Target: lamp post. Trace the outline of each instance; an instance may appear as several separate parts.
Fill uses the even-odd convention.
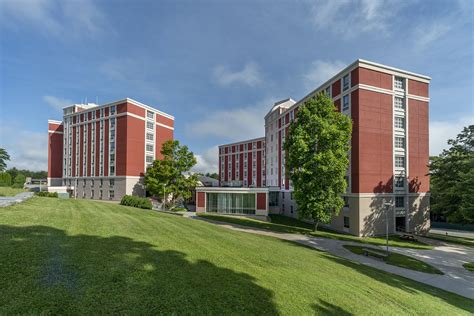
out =
[[[385,214],[386,230],[386,247],[387,257],[389,254],[388,235],[388,226],[389,228],[388,219],[388,213],[392,204],[393,203],[386,202],[383,204],[386,208]]]

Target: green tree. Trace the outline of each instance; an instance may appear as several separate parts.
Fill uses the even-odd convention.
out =
[[[8,172],[4,172],[0,173],[0,187],[8,187],[12,185],[12,181],[11,176]]]
[[[336,110],[333,101],[325,94],[320,93],[317,97],[306,102],[298,110],[296,118],[290,125],[289,132],[284,143],[284,147],[287,152],[286,169],[293,183],[295,199],[298,205],[298,214],[300,218],[313,220],[315,224],[314,228],[316,231],[319,223],[326,223],[343,208],[344,202],[341,196],[346,191],[347,185],[345,177],[349,164],[348,153],[350,149],[350,144],[352,125],[351,119]]]
[[[14,178],[14,181],[12,187],[17,188],[23,188],[26,178],[24,174],[20,173]]]
[[[10,157],[6,150],[4,148],[0,148],[0,172],[3,172],[6,168],[6,161],[9,161],[10,159]]]
[[[216,173],[206,173],[205,176],[218,180],[219,179],[219,175]]]
[[[191,196],[191,188],[195,187],[197,180],[196,175],[192,175],[189,171],[197,162],[193,153],[189,151],[187,146],[181,146],[177,140],[171,140],[164,143],[161,150],[163,156],[163,160],[155,160],[150,168],[148,168],[145,177],[145,181],[146,189],[154,196],[160,199],[165,199],[165,204],[169,202],[171,205],[175,205],[176,201],[180,199],[189,199]]]
[[[435,214],[440,215],[449,222],[466,224],[474,222],[474,124],[464,128],[462,132],[454,139],[447,140],[451,148],[444,150],[438,157],[431,157],[430,165],[431,207],[431,211]]]

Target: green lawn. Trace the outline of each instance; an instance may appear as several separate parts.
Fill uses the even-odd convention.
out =
[[[463,267],[467,270],[473,272],[474,272],[474,262],[470,262],[470,263],[463,264]]]
[[[450,235],[446,236],[446,235],[431,233],[429,233],[424,236],[425,237],[432,239],[443,241],[450,243],[466,246],[470,247],[474,247],[474,239],[469,238],[465,237],[450,236]]]
[[[202,221],[112,204],[81,200],[66,200],[35,197],[23,203],[0,209],[0,314],[203,314],[226,315],[230,314],[277,315],[329,314],[390,315],[410,314],[445,315],[473,314],[474,301],[454,294],[295,244],[273,238],[233,231]]]
[[[385,260],[386,263],[392,265],[407,269],[433,274],[443,274],[440,270],[424,262],[416,259],[412,257],[397,253],[391,251],[389,255]],[[371,249],[379,253],[385,254],[386,253],[382,250],[363,246],[345,245],[343,247],[358,255],[363,255],[363,249],[366,248]]]
[[[199,214],[201,217],[214,220],[247,226],[257,228],[265,229],[278,232],[308,234],[317,237],[327,238],[348,241],[358,242],[366,244],[379,245],[386,245],[386,240],[382,237],[358,237],[351,235],[339,233],[323,228],[318,228],[317,232],[312,231],[313,225],[295,219],[280,215],[270,215],[272,222],[266,222],[254,219],[232,216],[205,214]],[[432,249],[432,246],[419,242],[413,242],[402,240],[396,235],[389,236],[389,245],[397,247],[421,249]]]
[[[19,188],[3,187],[0,187],[0,196],[14,196],[17,194],[23,192],[27,192],[23,189]]]

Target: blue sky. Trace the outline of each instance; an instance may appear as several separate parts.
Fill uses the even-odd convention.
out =
[[[453,137],[466,125],[474,123],[473,88],[473,1],[389,1],[377,0],[355,1],[219,1],[71,0],[1,0],[0,5],[0,147],[6,148],[13,158],[9,166],[34,169],[47,169],[47,119],[61,119],[61,107],[70,103],[93,102],[98,98],[100,104],[128,97],[150,105],[175,116],[175,138],[188,145],[198,157],[197,171],[215,171],[217,158],[216,145],[241,139],[263,136],[263,117],[275,101],[289,97],[297,100],[349,63],[361,58],[432,76],[430,95],[430,153],[438,154],[448,138]]]

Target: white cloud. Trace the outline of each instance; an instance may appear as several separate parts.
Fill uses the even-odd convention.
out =
[[[256,63],[251,62],[246,64],[242,70],[233,72],[227,67],[222,65],[214,67],[213,74],[215,79],[218,84],[223,86],[227,86],[235,83],[240,84],[244,84],[250,86],[259,85],[262,81],[262,77],[259,71],[258,66]]]
[[[314,89],[333,76],[343,69],[343,68],[348,65],[338,60],[334,61],[330,61],[316,60],[311,65],[306,74],[304,74],[304,84],[307,89]]]
[[[67,99],[60,98],[58,97],[48,95],[45,95],[44,97],[43,95],[43,99],[48,105],[49,106],[56,110],[61,111],[64,107],[72,104],[73,102]]]
[[[36,171],[43,170],[47,170],[47,147],[48,143],[47,140],[48,134],[46,133],[27,131],[18,131],[18,129],[7,126],[3,126],[0,132],[1,136],[0,143],[0,147],[5,148],[10,156],[10,161],[7,162],[7,168],[15,167],[19,169],[27,169]]]
[[[378,35],[388,34],[389,27],[393,19],[404,4],[388,0],[361,0],[357,1],[343,0],[332,1],[322,0],[311,2],[311,18],[313,23],[317,28],[331,31],[345,37],[350,37],[363,32],[377,32]]]
[[[450,139],[455,139],[458,134],[462,131],[464,127],[474,124],[474,115],[469,115],[461,118],[457,120],[451,121],[431,121],[429,129],[430,129],[429,134],[430,155],[438,155],[445,149],[449,148],[447,141]]]
[[[61,37],[63,38],[87,36],[92,37],[102,32],[106,25],[106,18],[92,0],[71,1],[45,0],[4,0],[0,2],[0,20],[6,25],[12,28],[17,28],[23,25],[27,25],[47,34]]]
[[[211,173],[218,172],[218,146],[214,146],[199,154],[195,154],[195,156],[197,160],[197,164],[192,169],[192,171],[196,172],[205,173],[209,172]]]
[[[195,122],[191,123],[186,126],[186,131],[189,136],[195,138],[216,137],[228,141],[232,141],[248,139],[264,136],[264,117],[271,108],[274,103],[274,99],[266,99],[253,105],[242,107],[236,107],[231,109],[212,111],[207,116],[201,117]]]

